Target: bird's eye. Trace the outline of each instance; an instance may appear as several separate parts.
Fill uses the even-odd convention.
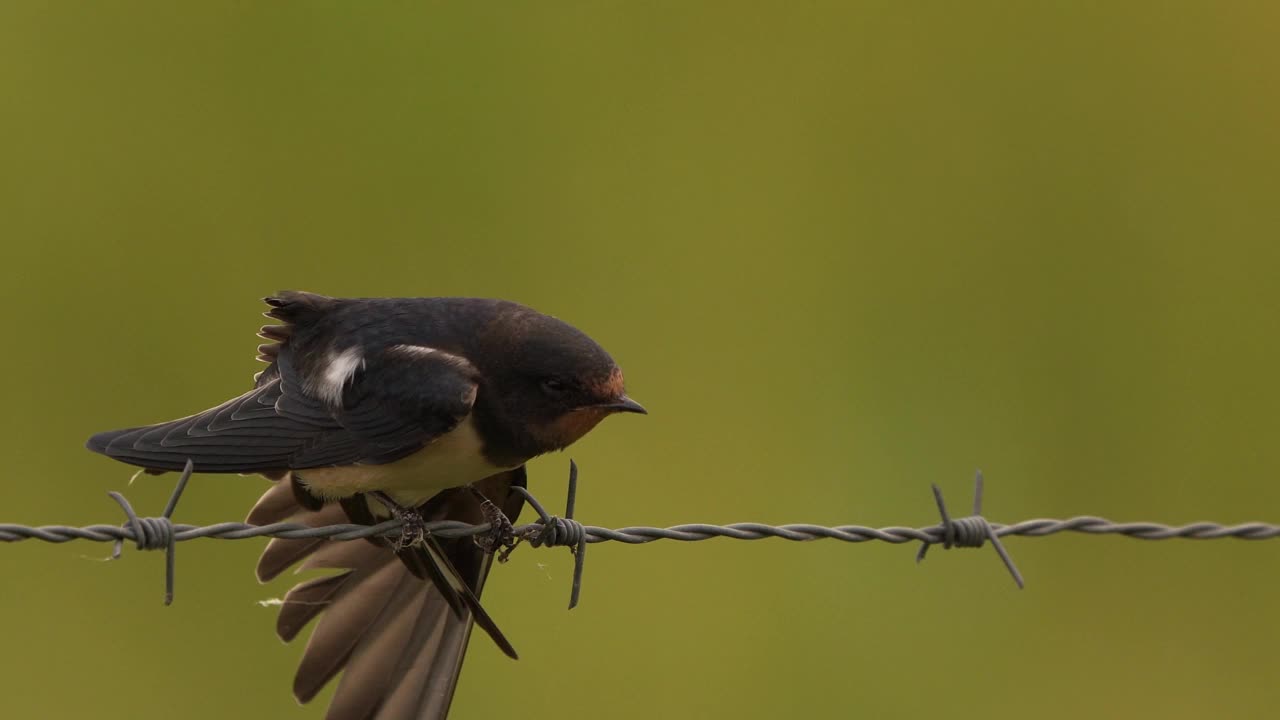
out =
[[[558,395],[563,394],[567,389],[567,385],[562,381],[554,378],[550,378],[542,381],[542,387],[545,392],[552,395]]]

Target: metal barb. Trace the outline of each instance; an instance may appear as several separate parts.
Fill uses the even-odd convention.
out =
[[[577,545],[571,549],[575,558],[574,572],[571,591],[571,597],[568,607],[571,611],[579,602],[587,545],[586,532],[579,532]],[[570,458],[570,470],[567,493],[565,518],[576,523],[574,516],[578,476],[578,468],[575,461]],[[576,526],[581,529],[581,523]]]
[[[570,468],[565,517],[551,516],[541,504],[525,487],[513,486],[533,508],[540,518],[537,522],[517,529],[518,539],[527,539],[534,547],[549,546],[568,546],[575,559],[570,601],[567,608],[572,609],[579,603],[588,537],[587,529],[573,517],[576,500],[578,469],[575,461],[570,460]],[[505,561],[509,551],[499,559]]]
[[[186,463],[161,517],[139,518],[126,498],[118,492],[111,491],[107,494],[118,503],[128,518],[122,527],[130,530],[137,550],[149,550],[164,549],[166,557],[166,576],[164,605],[168,606],[173,603],[174,591],[176,534],[171,519],[177,504],[194,470],[193,462],[189,459]],[[115,540],[111,557],[118,560],[121,556],[124,537]]]
[[[984,490],[984,479],[981,469],[976,472],[972,516],[952,519],[947,510],[941,489],[935,483],[931,486],[941,519],[940,531],[942,536],[940,540],[935,536],[923,541],[916,557],[917,564],[924,559],[930,546],[941,541],[945,550],[953,547],[981,547],[985,541],[990,540],[997,553],[1020,590],[1024,587],[1024,580],[1011,557],[1001,542],[995,529],[981,514]]]

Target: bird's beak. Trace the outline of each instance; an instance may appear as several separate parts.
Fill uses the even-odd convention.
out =
[[[614,403],[604,404],[597,407],[615,412],[628,412],[642,414],[647,414],[647,410],[641,405],[635,401],[624,395],[620,401]]]

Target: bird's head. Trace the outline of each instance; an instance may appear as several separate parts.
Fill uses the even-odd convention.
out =
[[[562,449],[579,439],[609,415],[622,412],[646,414],[646,409],[626,395],[623,373],[608,353],[587,335],[558,319],[517,306],[518,310],[502,313],[481,340],[493,348],[483,355],[496,360],[483,374],[493,386],[479,394],[513,426],[523,429],[519,444],[536,454]]]

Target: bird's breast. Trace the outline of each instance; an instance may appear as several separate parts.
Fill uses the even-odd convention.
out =
[[[375,491],[385,492],[402,505],[415,506],[445,489],[468,484],[513,467],[500,467],[487,460],[482,452],[483,444],[472,419],[469,415],[453,430],[437,438],[415,453],[395,462],[380,465],[368,464],[306,469],[295,472],[313,494],[330,499],[348,497],[354,494]]]

